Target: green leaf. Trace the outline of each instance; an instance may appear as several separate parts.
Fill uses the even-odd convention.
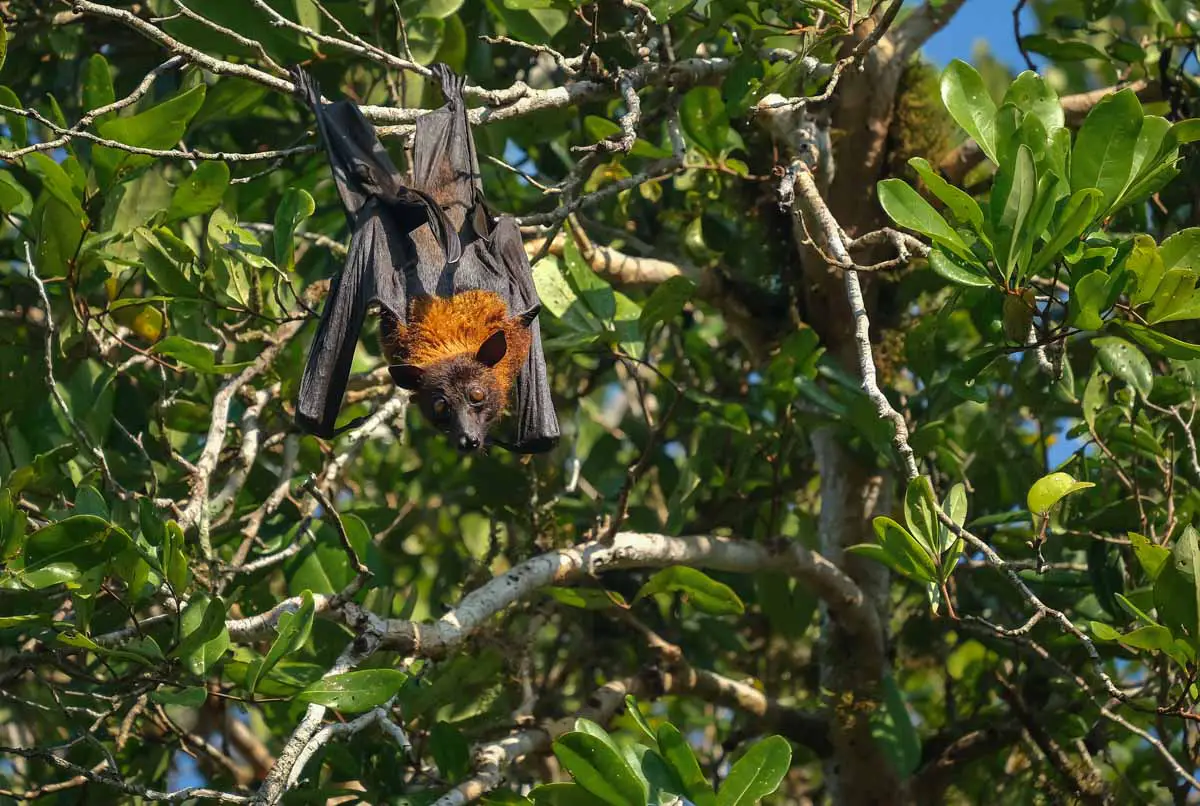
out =
[[[202,105],[207,85],[199,84],[147,110],[131,116],[113,118],[97,125],[97,131],[102,137],[129,145],[152,149],[171,149],[184,137],[188,124]],[[101,186],[108,186],[122,169],[148,164],[153,158],[98,146],[93,149],[93,159]]]
[[[1032,152],[1026,145],[1022,144],[1017,147],[1015,159],[1011,164],[1006,162],[1001,164],[992,189],[990,206],[994,236],[994,247],[998,265],[1006,278],[1011,278],[1018,258],[1026,219],[1033,205],[1037,186],[1037,180]]]
[[[1172,634],[1167,628],[1160,625],[1153,625],[1138,628],[1119,636],[1119,643],[1131,648],[1158,651],[1168,651],[1172,648],[1173,640]]]
[[[787,740],[780,736],[770,736],[756,743],[736,762],[723,782],[717,795],[717,806],[753,806],[764,797],[776,791],[790,767],[792,754],[791,747]]]
[[[1065,126],[1065,119],[1060,100],[1057,94],[1041,76],[1032,71],[1025,70],[1011,83],[1002,100],[1002,104],[1012,104],[1017,108],[1027,114],[1031,114],[1040,121],[1047,134],[1052,134]]]
[[[952,185],[939,175],[925,159],[913,156],[908,162],[918,173],[926,187],[944,204],[961,224],[968,225],[980,235],[983,231],[983,213],[976,200],[964,191]]]
[[[938,578],[934,559],[908,531],[893,520],[884,516],[874,518],[873,525],[881,546],[898,572],[912,579],[924,582],[933,582]]]
[[[1042,34],[1032,34],[1021,38],[1022,47],[1026,50],[1056,61],[1064,61],[1107,60],[1107,55],[1089,43],[1077,40],[1057,40]]]
[[[133,232],[133,240],[144,269],[156,286],[168,295],[189,298],[200,297],[200,292],[179,267],[176,261],[163,247],[154,232],[140,227]]]
[[[1177,142],[1182,145],[1200,140],[1200,118],[1191,118],[1175,122],[1171,128]]]
[[[969,248],[963,239],[925,199],[902,179],[887,179],[878,183],[877,187],[880,204],[887,214],[897,225],[923,234],[968,262],[973,260]]]
[[[191,708],[198,708],[204,705],[208,697],[207,687],[199,686],[174,689],[160,689],[149,693],[149,700],[165,705],[176,706]]]
[[[9,136],[18,147],[25,147],[29,145],[28,122],[24,116],[16,114],[0,113],[0,119],[3,119],[9,130]],[[12,89],[6,86],[0,86],[0,104],[17,109],[21,109],[25,106]]]
[[[205,347],[181,336],[175,335],[164,339],[153,346],[150,352],[171,357],[202,373],[211,374],[227,374],[239,371],[252,363],[248,361],[229,364],[217,364],[211,351]]]
[[[674,566],[655,573],[639,590],[634,600],[636,602],[648,596],[663,593],[679,592],[684,594],[694,607],[712,615],[739,615],[744,612],[744,605],[731,588],[709,577],[699,570],[684,566]]]
[[[162,570],[167,580],[176,594],[180,594],[186,590],[190,575],[190,570],[184,550],[185,539],[182,530],[176,521],[168,521],[165,530],[165,540],[162,556]]]
[[[1167,269],[1155,290],[1153,301],[1145,316],[1147,321],[1151,324],[1200,318],[1200,298],[1195,287],[1200,276],[1196,271],[1184,269]]]
[[[1103,313],[1108,309],[1110,304],[1108,300],[1109,275],[1100,269],[1089,273],[1078,280],[1072,290],[1069,300],[1070,320],[1073,325],[1082,330],[1100,330],[1104,325]]]
[[[1191,227],[1177,232],[1165,239],[1160,246],[1159,250],[1165,269],[1181,269],[1195,271],[1200,271],[1200,227]]]
[[[648,335],[656,324],[673,320],[678,316],[695,292],[696,286],[692,280],[681,276],[675,276],[658,285],[642,305],[639,321],[639,327],[643,335]]]
[[[647,5],[656,20],[661,24],[665,23],[670,19],[689,6],[693,0],[650,0]]]
[[[628,693],[625,697],[626,710],[631,719],[642,732],[646,738],[652,741],[656,741],[655,733],[641,711],[638,703],[635,697]]]
[[[908,483],[906,490],[904,504],[904,515],[909,531],[931,556],[937,556],[941,553],[940,536],[942,528],[937,516],[937,503],[931,483],[927,476],[919,476]]]
[[[175,190],[165,219],[169,222],[209,213],[219,205],[230,183],[230,170],[226,163],[212,160],[202,162]]]
[[[593,610],[608,609],[614,607],[627,607],[624,597],[619,593],[600,588],[580,588],[551,586],[543,589],[545,593],[560,603],[574,608]]]
[[[1170,629],[1175,638],[1186,639],[1194,649],[1200,641],[1200,589],[1197,585],[1197,566],[1200,562],[1200,541],[1194,528],[1189,525],[1184,530],[1172,549],[1170,559],[1162,566],[1154,584],[1153,592],[1155,607],[1161,623]]]
[[[1123,381],[1145,398],[1149,396],[1153,386],[1153,373],[1148,359],[1134,346],[1120,337],[1104,337],[1093,340],[1100,364],[1105,370]]]
[[[1110,642],[1120,641],[1121,633],[1109,625],[1095,621],[1090,621],[1089,625],[1094,638],[1099,641]]]
[[[1169,549],[1152,543],[1144,536],[1131,532],[1128,536],[1132,544],[1134,554],[1143,570],[1152,582],[1156,579],[1163,568],[1170,558],[1171,554]]]
[[[230,645],[230,638],[225,624],[226,610],[225,604],[219,597],[211,599],[203,592],[192,595],[180,618],[182,640],[171,654],[175,657],[179,657],[194,675],[203,676],[216,664]]]
[[[108,105],[114,102],[115,96],[109,64],[103,54],[93,53],[88,59],[84,67],[82,85],[82,97],[85,110],[91,111]],[[102,122],[110,118],[113,112],[99,118],[97,122]]]
[[[612,743],[587,732],[573,731],[562,735],[552,744],[552,750],[559,761],[580,786],[612,806],[645,806],[648,795],[648,788]]]
[[[1094,487],[1094,483],[1077,481],[1071,476],[1064,472],[1056,472],[1044,476],[1033,484],[1028,492],[1027,503],[1029,511],[1035,515],[1041,515],[1047,512],[1065,496],[1083,489]]]
[[[1153,238],[1144,234],[1134,235],[1132,247],[1125,260],[1123,266],[1132,273],[1136,280],[1136,288],[1130,295],[1130,300],[1133,305],[1140,305],[1151,300],[1162,279],[1165,269],[1161,256]]]
[[[459,729],[444,721],[439,720],[429,732],[429,750],[443,778],[452,783],[466,777],[471,768],[471,754],[469,744]]]
[[[1149,175],[1168,161],[1172,160],[1171,153],[1177,153],[1177,146],[1170,122],[1161,117],[1148,115],[1143,117],[1142,125],[1134,149],[1129,178],[1124,190],[1128,191],[1139,180]],[[1123,205],[1123,199],[1115,204],[1112,209]]]
[[[109,520],[110,516],[106,502],[99,492],[93,487],[89,485],[82,485],[77,489],[74,504],[74,510],[77,515],[93,515],[105,520]]]
[[[1191,360],[1200,359],[1200,345],[1185,342],[1131,321],[1121,320],[1118,324],[1137,342],[1144,347],[1168,358],[1179,360]]]
[[[275,251],[275,264],[282,270],[289,271],[294,268],[294,248],[293,237],[298,225],[313,214],[315,210],[315,203],[312,197],[307,191],[297,188],[289,188],[285,193],[275,214],[273,239]]]
[[[441,19],[454,15],[462,7],[462,0],[405,0],[400,4],[399,13],[403,19],[407,19],[419,17],[430,17]]]
[[[684,96],[680,106],[680,121],[685,134],[703,153],[712,158],[719,156],[731,130],[728,114],[719,89],[709,86],[701,86],[689,90]]]
[[[682,785],[685,795],[697,806],[715,806],[717,798],[710,783],[703,773],[692,749],[677,728],[668,722],[659,727],[657,734],[657,742],[660,750]]]
[[[1158,623],[1141,609],[1134,604],[1130,599],[1123,594],[1118,593],[1115,597],[1119,605],[1127,612],[1147,625],[1154,625]],[[1167,551],[1167,557],[1169,557],[1169,551]]]
[[[38,529],[25,539],[23,557],[23,567],[19,573],[23,583],[35,589],[73,581],[93,569],[104,567],[110,559],[130,544],[128,535],[102,518],[87,514],[72,516]]]
[[[314,616],[314,602],[310,591],[306,590],[301,595],[301,602],[295,612],[285,612],[280,615],[278,622],[278,633],[263,661],[255,666],[247,686],[249,693],[253,694],[260,679],[265,676],[285,657],[301,649],[307,642],[311,632]]]
[[[1102,99],[1089,113],[1076,137],[1071,159],[1071,188],[1074,193],[1085,188],[1098,188],[1104,196],[1103,207],[1107,209],[1122,195],[1130,176],[1136,143],[1143,119],[1141,104],[1131,89],[1126,89]]]
[[[1061,252],[1079,239],[1098,214],[1103,200],[1103,194],[1098,190],[1091,187],[1074,192],[1056,216],[1050,230],[1052,234],[1044,246],[1038,248],[1031,265],[1030,274],[1036,275],[1048,265],[1062,258]]]
[[[402,671],[390,669],[368,669],[348,672],[324,678],[312,684],[296,695],[297,700],[324,706],[348,713],[367,711],[385,704],[398,692],[409,676]]]
[[[921,751],[919,738],[902,695],[891,673],[885,673],[882,683],[883,693],[882,707],[872,712],[870,716],[872,736],[892,764],[899,777],[906,778],[915,771],[920,762]]]
[[[950,62],[943,72],[940,81],[941,96],[944,104],[956,122],[979,144],[981,149],[994,163],[998,163],[996,147],[995,126],[996,104],[989,94],[979,73],[965,62],[955,59]]]
[[[530,793],[530,797],[536,806],[605,806],[608,802],[592,794],[577,783],[571,782],[542,784],[532,789]]]
[[[610,329],[617,312],[616,296],[610,284],[596,274],[588,263],[584,260],[574,237],[569,232],[565,242],[563,254],[567,281],[579,300],[587,318],[596,323],[593,327],[597,329]]]
[[[996,281],[990,278],[985,268],[976,264],[962,261],[957,257],[947,253],[939,246],[935,246],[930,252],[928,260],[931,269],[945,279],[955,284],[976,287],[990,287],[996,285]]]

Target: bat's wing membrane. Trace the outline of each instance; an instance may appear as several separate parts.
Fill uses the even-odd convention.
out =
[[[352,234],[346,262],[341,274],[334,278],[304,370],[297,407],[297,419],[302,428],[323,437],[330,437],[355,423],[339,428],[334,427],[349,378],[352,360],[369,304],[376,300],[404,322],[407,311],[406,274],[411,272],[417,256],[407,235],[418,228],[425,227],[443,255],[461,255],[459,239],[438,203],[429,195],[403,185],[401,177],[370,124],[355,105],[349,102],[323,103],[317,82],[300,67],[291,69],[297,93],[313,111]]]
[[[333,426],[348,382],[350,364],[369,303],[377,299],[402,321],[406,321],[406,300],[419,295],[447,296],[476,288],[501,294],[512,316],[540,305],[518,228],[510,217],[494,218],[486,208],[476,153],[462,92],[465,80],[440,63],[431,68],[447,99],[442,107],[423,114],[416,122],[413,155],[413,187],[406,187],[371,126],[354,103],[323,104],[316,82],[299,68],[292,68],[298,92],[312,107],[353,234],[345,269],[333,282],[301,383],[298,419],[303,428],[325,437],[338,432]],[[539,323],[532,322],[533,347],[516,381],[514,407],[515,439],[496,442],[518,453],[547,451],[558,439],[559,427],[549,387]]]

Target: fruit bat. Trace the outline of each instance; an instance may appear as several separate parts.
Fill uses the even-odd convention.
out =
[[[333,281],[307,359],[299,390],[296,420],[303,430],[328,438],[362,421],[334,427],[349,378],[351,362],[369,305],[379,303],[383,347],[395,383],[414,392],[420,410],[464,452],[492,443],[518,453],[539,453],[554,447],[560,433],[550,389],[537,314],[541,308],[517,225],[511,217],[494,214],[486,203],[462,90],[466,82],[443,64],[434,64],[430,71],[440,84],[446,103],[416,119],[412,156],[412,182],[406,185],[370,124],[351,101],[323,102],[316,81],[299,66],[291,69],[297,95],[313,110],[352,235],[345,264]],[[511,401],[511,437],[489,437],[489,429]]]

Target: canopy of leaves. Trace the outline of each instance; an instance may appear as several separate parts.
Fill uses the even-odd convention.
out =
[[[0,641],[2,796],[175,801],[354,797],[428,804],[469,791],[493,803],[634,804],[868,803],[871,785],[919,802],[1186,802],[1200,764],[1197,715],[1200,318],[1199,15],[1187,0],[1038,1],[1020,43],[1038,71],[1011,72],[986,54],[935,71],[914,52],[962,3],[698,0],[693,2],[188,0],[65,4],[7,2],[0,72]],[[344,258],[348,226],[310,116],[289,91],[288,64],[305,63],[330,97],[358,101],[401,166],[414,117],[442,101],[423,73],[436,60],[467,76],[483,186],[491,206],[519,217],[532,259],[563,442],[547,456],[459,455],[391,386],[369,317],[341,418],[369,421],[329,442],[297,430],[293,405],[317,310]],[[900,66],[865,57],[876,24]],[[842,245],[864,271],[843,275]]]

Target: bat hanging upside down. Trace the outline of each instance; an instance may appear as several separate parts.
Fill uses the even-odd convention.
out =
[[[385,310],[381,316],[381,342],[395,385],[413,392],[421,412],[433,425],[447,435],[460,451],[469,452],[479,448],[506,406],[512,386],[528,356],[533,338],[529,328],[540,312],[540,304],[510,317],[505,302],[493,292],[470,290],[445,298],[422,296],[412,302],[407,325]]]
[[[463,452],[475,451],[490,443],[524,454],[547,451],[558,441],[559,426],[551,394],[537,316],[541,309],[518,227],[511,217],[492,214],[485,199],[463,92],[466,81],[438,63],[429,68],[445,96],[445,105],[420,115],[414,126],[411,181],[404,181],[358,106],[346,100],[326,104],[314,79],[297,66],[290,71],[298,94],[313,111],[352,234],[344,269],[333,280],[307,360],[297,400],[297,423],[309,432],[328,438],[362,421],[335,426],[368,306],[379,303],[382,345],[394,383],[413,392],[421,412]],[[512,429],[503,439],[489,435],[511,400]]]

